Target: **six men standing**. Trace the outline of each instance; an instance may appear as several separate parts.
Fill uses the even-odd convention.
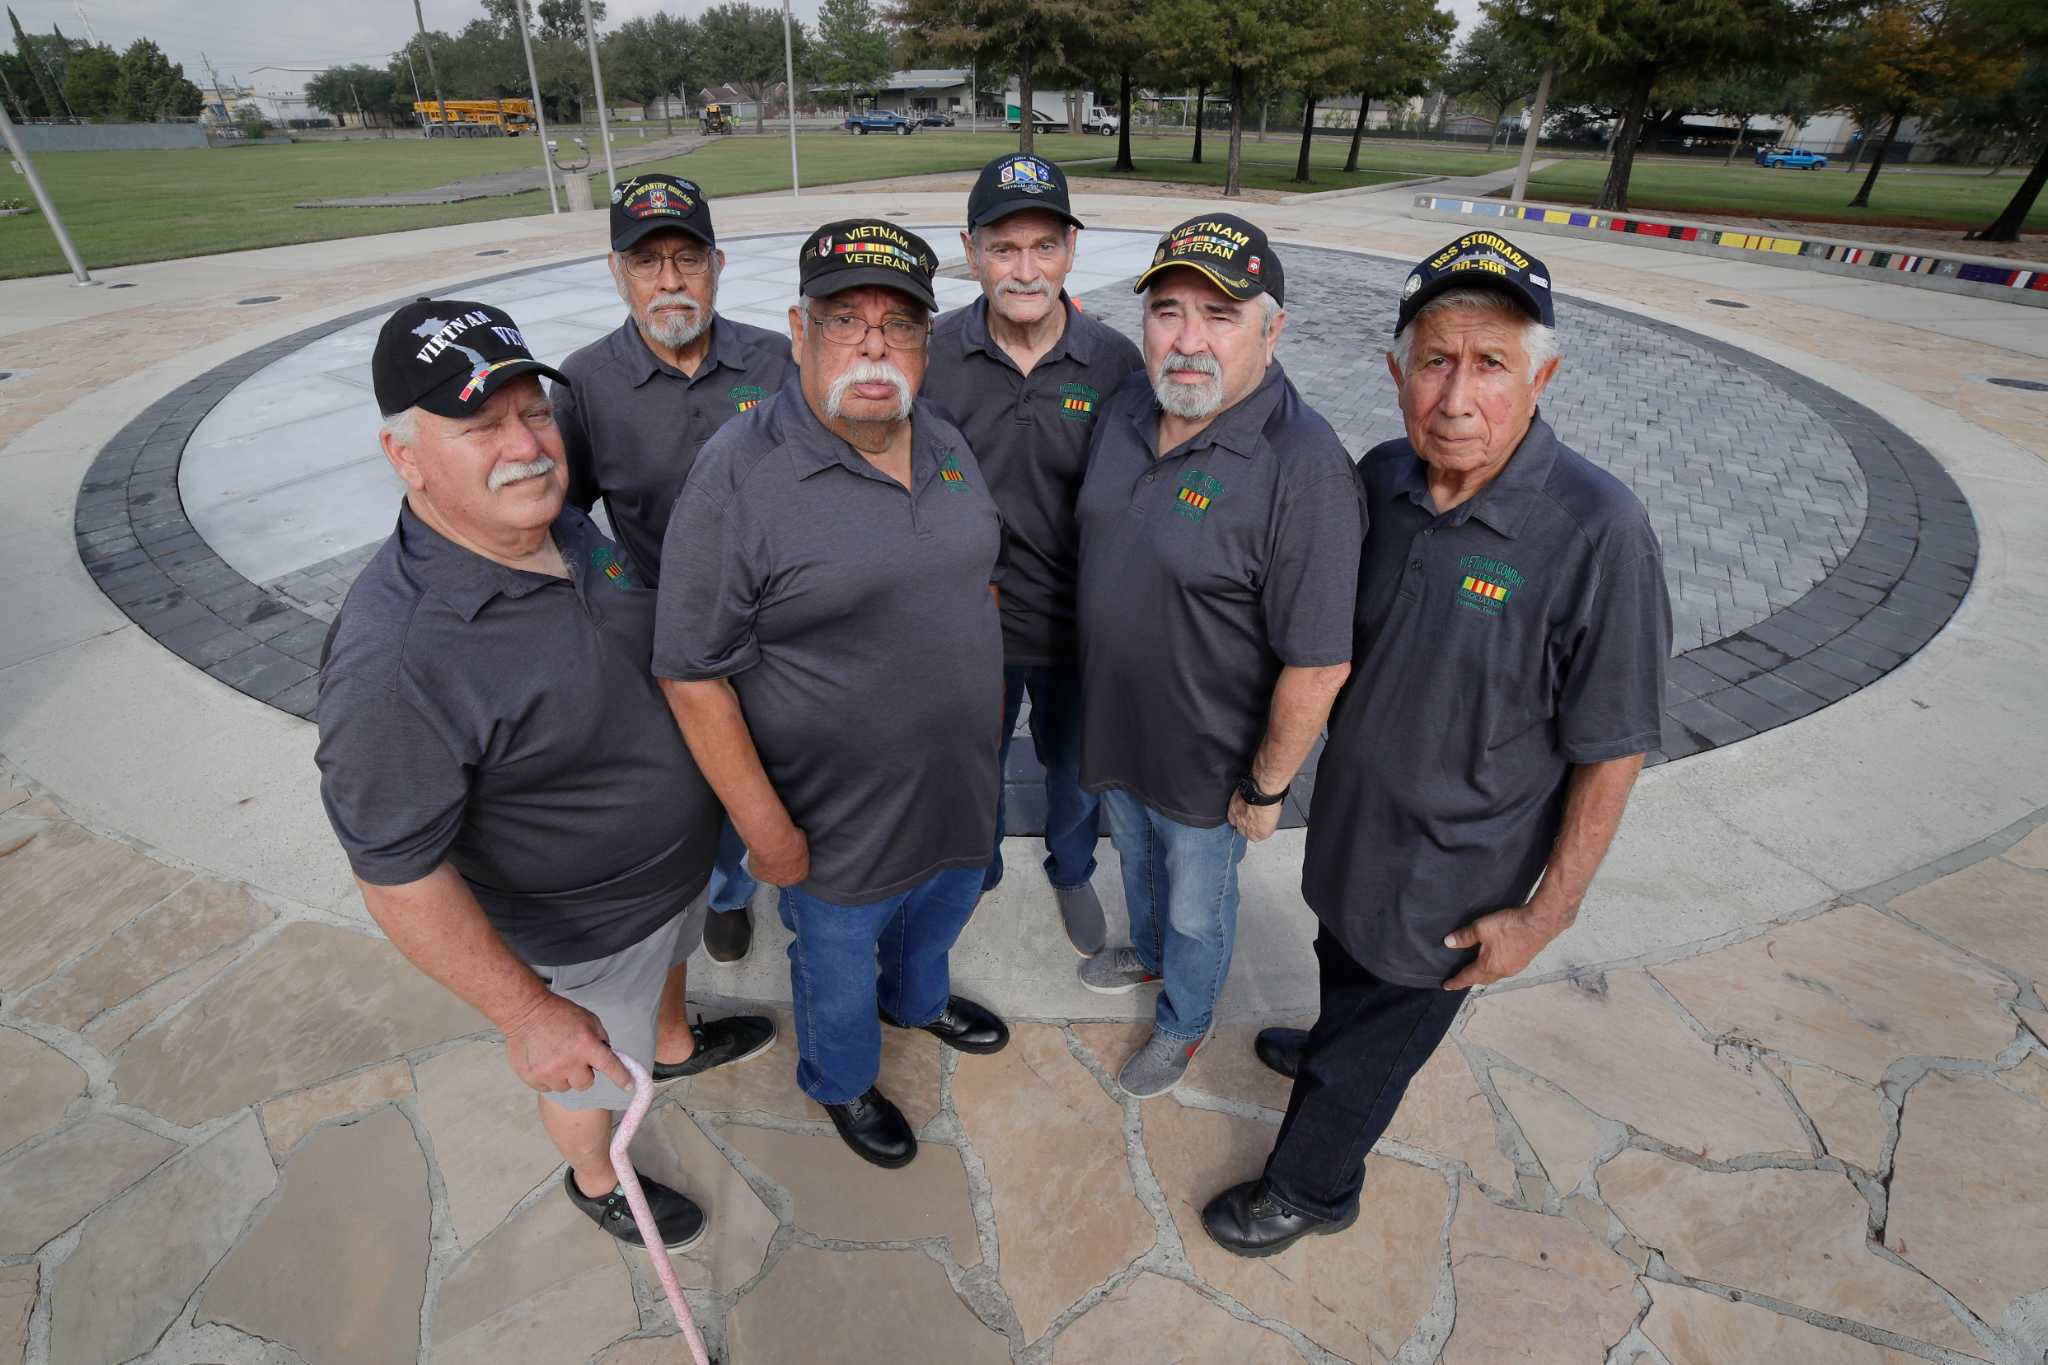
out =
[[[1143,275],[1143,351],[1067,299],[1079,224],[1056,166],[1011,154],[980,173],[962,240],[984,297],[934,322],[936,255],[918,235],[881,219],[827,223],[803,240],[788,339],[716,315],[722,259],[701,190],[675,177],[638,176],[613,196],[611,270],[630,318],[554,371],[534,360],[511,318],[481,304],[420,300],[386,322],[373,364],[387,456],[409,489],[396,531],[353,590],[329,638],[319,715],[323,799],[373,915],[402,952],[493,1020],[567,1162],[566,1194],[615,1236],[636,1241],[603,1150],[626,1080],[614,1047],[671,1079],[759,1054],[775,1034],[758,1016],[687,1024],[683,962],[701,937],[721,961],[746,953],[753,877],[774,885],[787,929],[800,1084],[859,1156],[888,1168],[914,1159],[916,1135],[877,1085],[883,1025],[923,1029],[966,1054],[1003,1048],[1003,1020],[950,990],[949,953],[983,893],[1001,879],[1002,765],[1023,702],[1046,777],[1048,875],[1085,986],[1111,994],[1158,986],[1153,1035],[1118,1072],[1130,1095],[1171,1090],[1208,1034],[1234,952],[1240,859],[1276,829],[1290,785],[1328,724],[1302,889],[1317,918],[1322,1013],[1313,1031],[1266,1030],[1256,1051],[1296,1085],[1265,1174],[1212,1200],[1204,1225],[1230,1251],[1261,1256],[1356,1220],[1363,1159],[1472,986],[1518,973],[1574,918],[1657,732],[1670,624],[1658,545],[1635,498],[1557,439],[1535,408],[1558,363],[1544,267],[1492,233],[1467,234],[1410,275],[1389,357],[1408,434],[1353,463],[1278,364],[1286,272],[1262,231],[1232,214],[1204,214],[1167,232]],[[1111,947],[1093,886],[1099,802],[1121,863],[1131,942]],[[667,1242],[686,1246],[705,1222],[686,1196],[647,1182]],[[602,498],[618,545],[584,515]]]

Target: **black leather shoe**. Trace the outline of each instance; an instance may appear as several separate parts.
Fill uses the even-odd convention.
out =
[[[675,1064],[654,1064],[651,1074],[656,1083],[664,1084],[759,1055],[771,1048],[778,1033],[773,1019],[763,1016],[742,1015],[706,1022],[700,1017],[691,1029],[696,1045],[690,1058]]]
[[[908,1165],[916,1155],[917,1145],[913,1130],[896,1106],[873,1087],[849,1103],[824,1105],[832,1123],[851,1150],[863,1159],[880,1167],[893,1169]]]
[[[1283,1076],[1292,1079],[1298,1076],[1301,1058],[1309,1036],[1308,1030],[1282,1027],[1272,1027],[1261,1030],[1256,1037],[1254,1046],[1256,1057],[1270,1069]]]
[[[639,1180],[665,1247],[670,1250],[683,1250],[695,1244],[704,1234],[707,1220],[701,1208],[683,1194],[643,1175]],[[631,1245],[644,1247],[644,1242],[622,1189],[615,1184],[609,1193],[595,1198],[583,1194],[576,1183],[573,1167],[564,1173],[564,1188],[574,1204],[611,1236]]]
[[[965,1053],[986,1055],[1001,1051],[1009,1040],[1009,1030],[1003,1020],[991,1011],[964,997],[949,996],[946,1006],[936,1018],[920,1027],[950,1047]],[[905,1027],[890,1020],[884,1013],[882,1020],[894,1027]]]
[[[1304,1236],[1337,1234],[1354,1225],[1359,1214],[1356,1208],[1343,1220],[1333,1221],[1296,1213],[1284,1206],[1268,1191],[1262,1179],[1233,1186],[1212,1199],[1202,1212],[1203,1227],[1218,1245],[1238,1256],[1267,1257],[1280,1253]]]
[[[708,910],[702,939],[707,953],[712,960],[723,963],[735,962],[744,958],[750,950],[753,934],[751,905],[743,905],[731,910]]]

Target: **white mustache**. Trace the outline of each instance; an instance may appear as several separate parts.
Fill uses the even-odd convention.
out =
[[[1055,294],[1050,284],[1044,281],[1040,281],[1030,284],[1020,284],[1005,282],[998,286],[998,293],[1018,296],[1051,298]]]
[[[487,481],[489,491],[494,492],[509,484],[550,473],[555,469],[555,463],[551,457],[543,455],[529,462],[504,464],[494,467]]]
[[[1162,363],[1161,373],[1184,372],[1195,372],[1214,378],[1220,378],[1220,365],[1213,356],[1206,354],[1186,354],[1171,350]]]
[[[825,403],[827,415],[836,420],[843,416],[843,403],[848,392],[855,384],[888,383],[894,389],[898,410],[896,416],[899,420],[908,415],[912,404],[912,394],[907,379],[894,367],[879,361],[863,359],[855,362],[833,382],[827,394]]]

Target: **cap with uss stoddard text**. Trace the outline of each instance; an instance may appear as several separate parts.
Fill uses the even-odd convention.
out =
[[[800,292],[807,297],[825,297],[860,286],[891,288],[907,294],[928,309],[936,309],[933,281],[937,266],[936,255],[922,237],[900,227],[877,219],[856,218],[825,224],[811,233],[800,248]]]
[[[1056,165],[1030,154],[1008,153],[989,162],[980,173],[968,200],[967,224],[970,229],[984,226],[1021,211],[1036,210],[1051,213],[1076,229],[1085,225],[1072,213],[1066,177]]]
[[[1543,326],[1553,325],[1554,315],[1548,268],[1539,260],[1527,254],[1494,232],[1476,231],[1460,237],[1417,264],[1406,279],[1394,331],[1398,335],[1430,300],[1453,289],[1489,289],[1505,295]]]
[[[1264,292],[1284,307],[1284,276],[1281,264],[1261,228],[1231,214],[1214,214],[1195,217],[1166,232],[1159,240],[1150,266],[1136,280],[1133,292],[1144,292],[1151,281],[1162,272],[1181,266],[1198,271],[1229,296],[1242,302]]]
[[[616,251],[626,250],[654,232],[677,229],[699,239],[707,246],[715,246],[715,236],[707,200],[701,188],[689,180],[665,174],[645,174],[620,181],[612,191],[610,211],[611,247]]]
[[[502,310],[479,302],[422,298],[398,308],[381,327],[371,362],[374,394],[381,414],[388,417],[417,406],[444,417],[470,416],[507,383],[530,373],[567,385],[564,375],[533,358],[514,320]]]

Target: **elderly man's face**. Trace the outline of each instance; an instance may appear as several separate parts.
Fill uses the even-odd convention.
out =
[[[1058,297],[1075,259],[1076,230],[1052,213],[1028,209],[1008,216],[992,224],[962,234],[970,263],[993,310],[1007,321],[1020,327],[1034,325],[1061,306]]]
[[[1193,269],[1175,269],[1156,276],[1144,303],[1143,351],[1156,396],[1165,412],[1190,421],[1208,418],[1240,401],[1259,383],[1272,359],[1285,322],[1285,312],[1276,313],[1270,333],[1264,329],[1264,305],[1257,299],[1237,302]]]
[[[567,478],[563,445],[548,399],[537,376],[521,376],[493,395],[476,413],[463,419],[416,411],[417,437],[410,446],[399,443],[388,431],[382,440],[388,459],[409,488],[424,495],[440,516],[459,532],[478,540],[544,527],[555,521],[565,498]]]
[[[678,230],[653,232],[623,252],[613,252],[609,262],[617,289],[643,334],[665,346],[678,349],[697,339],[711,324],[724,256],[692,235]]]
[[[927,310],[903,293],[882,287],[860,287],[822,298],[806,298],[789,313],[793,355],[799,365],[802,390],[814,412],[827,422],[878,423],[906,418],[927,366],[930,323]]]
[[[1425,313],[1409,324],[1416,329],[1409,372],[1404,375],[1394,357],[1389,357],[1409,440],[1423,462],[1447,473],[1479,473],[1505,463],[1527,432],[1541,394],[1556,370],[1557,359],[1547,362],[1532,380],[1523,338],[1527,317],[1505,301],[1500,308],[1445,308]]]

